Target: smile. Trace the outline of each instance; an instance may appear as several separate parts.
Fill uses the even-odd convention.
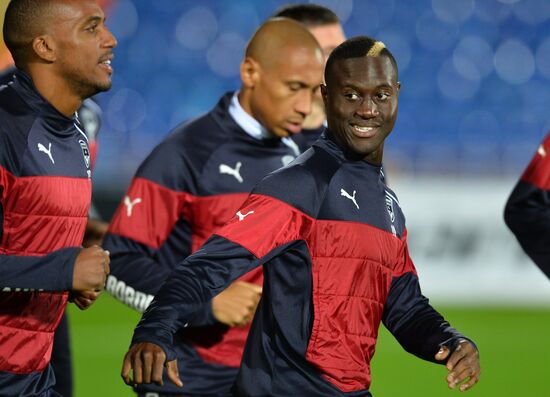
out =
[[[363,126],[356,124],[351,124],[352,130],[354,134],[355,135],[360,138],[370,138],[374,136],[378,130],[378,126]]]
[[[373,127],[360,126],[356,125],[352,125],[352,127],[360,132],[361,132],[365,133],[370,131],[374,129]]]

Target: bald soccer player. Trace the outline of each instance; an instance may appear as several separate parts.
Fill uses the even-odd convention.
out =
[[[311,112],[312,102],[321,82],[324,62],[322,52],[313,36],[298,23],[287,19],[269,20],[257,30],[248,45],[240,68],[242,84],[238,92],[225,94],[210,112],[180,125],[151,154],[140,167],[115,215],[103,246],[111,252],[111,271],[106,288],[115,297],[136,310],[143,311],[179,262],[198,249],[209,236],[235,214],[249,192],[264,175],[289,163],[300,153],[292,137],[299,132],[306,117]],[[174,358],[178,359],[180,376],[185,385],[182,389],[162,378],[162,373],[136,373],[137,393],[141,396],[171,395],[228,396],[236,376],[251,321],[262,292],[262,271],[258,269],[243,276],[212,301],[205,304],[184,329],[179,330],[174,337]],[[160,351],[144,351],[142,357],[145,362]],[[244,220],[250,213],[238,213]],[[203,274],[205,282],[211,276]],[[172,377],[177,376],[170,367]]]

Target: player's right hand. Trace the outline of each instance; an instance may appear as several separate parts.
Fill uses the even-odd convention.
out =
[[[262,287],[256,284],[241,281],[237,281],[233,283],[220,294],[213,298],[212,303],[212,311],[215,318],[222,323],[231,326],[245,326],[251,321],[254,315],[262,293]]]
[[[92,291],[102,290],[105,284],[106,278],[110,271],[109,264],[110,263],[109,252],[98,246],[93,246],[91,247],[82,249],[78,255],[75,262],[73,272],[73,290],[77,291],[94,290]]]
[[[180,378],[177,364],[177,360],[174,360],[166,362],[166,355],[160,346],[152,343],[144,342],[132,345],[130,349],[126,354],[124,358],[121,376],[126,384],[133,387],[140,384],[148,384],[153,382],[161,386],[163,385],[163,369],[166,365],[168,378],[179,387],[184,387]],[[130,375],[133,371],[133,376]]]

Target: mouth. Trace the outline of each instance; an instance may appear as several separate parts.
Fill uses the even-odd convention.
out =
[[[288,121],[286,124],[286,129],[293,134],[296,134],[301,132],[303,124],[303,122],[292,121]]]
[[[112,60],[114,57],[111,53],[110,55],[105,57],[101,59],[100,60],[99,64],[101,68],[105,70],[108,74],[112,74],[113,73],[113,69],[111,65],[112,61]]]
[[[357,137],[362,138],[370,138],[374,136],[378,132],[379,128],[378,126],[367,126],[351,123],[353,124],[350,124],[352,131]]]

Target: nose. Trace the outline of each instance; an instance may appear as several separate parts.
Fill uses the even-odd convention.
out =
[[[110,30],[106,27],[104,27],[103,47],[109,48],[113,48],[117,46],[117,41],[115,37]]]
[[[312,103],[314,99],[315,93],[310,90],[304,90],[297,96],[296,100],[294,110],[305,118],[305,117],[311,113],[312,109]]]
[[[366,97],[362,102],[357,111],[357,113],[360,117],[367,118],[372,118],[376,117],[379,113],[379,111],[377,105],[372,99],[373,98]]]

